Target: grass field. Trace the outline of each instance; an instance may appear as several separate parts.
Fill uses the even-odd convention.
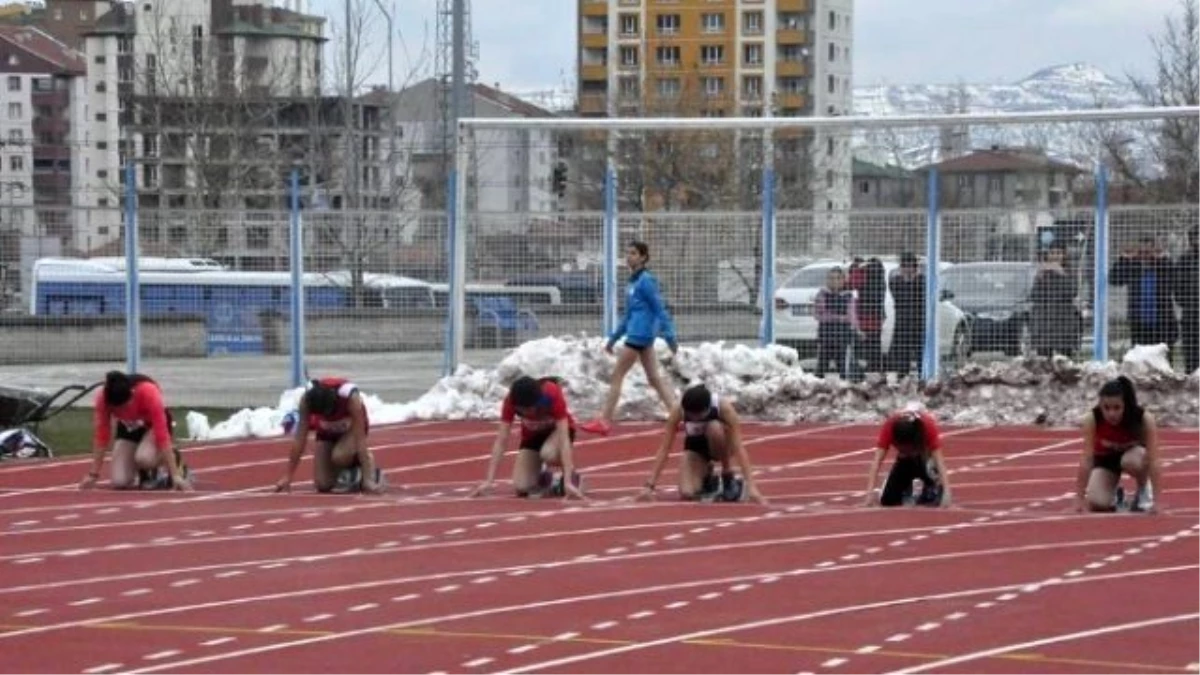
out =
[[[63,411],[38,426],[35,431],[36,435],[49,445],[57,456],[65,456],[89,453],[92,448],[91,440],[93,431],[92,418],[92,409],[88,407],[75,407]],[[176,439],[181,434],[186,433],[185,419],[188,412],[193,411],[203,413],[214,423],[229,418],[237,410],[220,408],[172,408],[171,412],[176,422]]]

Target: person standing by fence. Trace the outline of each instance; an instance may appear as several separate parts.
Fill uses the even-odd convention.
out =
[[[1134,251],[1119,256],[1110,273],[1110,283],[1128,288],[1127,317],[1132,345],[1145,345],[1166,344],[1170,355],[1177,337],[1177,326],[1173,302],[1176,291],[1174,279],[1175,267],[1171,262],[1158,248],[1153,238],[1145,237],[1140,240],[1139,245]]]
[[[1175,285],[1176,301],[1181,311],[1180,333],[1185,370],[1189,374],[1200,368],[1200,277],[1200,259],[1198,255],[1197,228],[1192,228],[1188,233],[1188,246],[1186,251],[1177,262]]]
[[[1065,266],[1066,253],[1061,244],[1054,244],[1044,252],[1030,291],[1032,306],[1030,333],[1035,353],[1048,357],[1058,354],[1072,357],[1078,349],[1080,340],[1079,334],[1080,317],[1074,303],[1078,290],[1078,285]]]
[[[890,281],[894,305],[894,329],[889,351],[890,360],[894,369],[901,374],[907,374],[915,363],[919,372],[923,354],[925,327],[925,305],[926,279],[920,269],[916,255],[906,251],[902,256],[898,272],[894,273]]]
[[[848,379],[849,375],[847,353],[858,332],[856,300],[853,291],[845,287],[846,279],[845,272],[839,267],[834,267],[828,272],[826,287],[819,290],[815,299],[814,313],[818,323],[818,356],[815,374],[822,378],[830,361],[843,379]]]

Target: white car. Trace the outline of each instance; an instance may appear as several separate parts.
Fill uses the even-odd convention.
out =
[[[814,314],[814,304],[818,291],[825,286],[830,269],[840,267],[848,272],[851,263],[837,260],[824,260],[803,267],[792,275],[775,291],[775,342],[796,348],[802,355],[815,353],[816,347],[818,323]],[[964,363],[970,352],[970,325],[968,317],[944,293],[937,310],[939,329],[939,354],[943,360],[956,364]],[[882,259],[889,288],[885,297],[885,320],[881,335],[881,347],[885,354],[889,351],[894,330],[894,302],[891,290],[891,277],[900,267],[896,259]],[[940,271],[949,268],[953,264],[944,262],[939,265]]]

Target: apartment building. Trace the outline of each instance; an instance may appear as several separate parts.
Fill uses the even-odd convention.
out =
[[[578,0],[578,111],[581,116],[782,117],[831,116],[849,113],[852,100],[853,0]],[[829,213],[843,211],[851,206],[851,158],[849,137],[819,133],[779,133],[775,152],[782,206],[802,207]]]
[[[4,232],[3,265],[16,263],[18,249],[33,244],[53,250],[85,247],[88,243],[81,225],[89,214],[75,209],[86,202],[74,173],[81,163],[82,101],[84,89],[84,62],[81,55],[34,26],[0,26],[0,232]]]

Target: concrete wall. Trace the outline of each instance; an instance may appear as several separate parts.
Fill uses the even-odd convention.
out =
[[[318,354],[424,351],[442,351],[445,343],[445,315],[443,311],[397,313],[386,310],[361,310],[353,312],[308,315],[306,323],[306,354]],[[0,364],[41,364],[98,361],[122,361],[125,357],[125,326],[122,319],[73,317],[66,319],[21,317],[0,319]],[[755,339],[760,319],[752,307],[733,305],[725,307],[674,307],[675,318],[680,340],[689,341]],[[145,321],[142,328],[143,358],[203,358],[207,353],[207,327],[203,317]],[[545,307],[537,312],[539,331],[506,337],[496,344],[487,333],[478,341],[468,332],[467,348],[512,347],[516,338],[521,341],[551,335],[599,334],[600,311]],[[285,316],[265,315],[261,319],[266,354],[288,354],[291,330]],[[467,316],[470,327],[474,328],[474,318]]]
[[[96,361],[123,361],[126,353],[125,325],[123,319],[74,317],[67,320],[36,317],[0,318],[0,364],[45,364]],[[142,327],[143,357],[203,357],[206,353],[206,329],[204,319],[198,317],[174,319],[167,321],[145,321]]]

